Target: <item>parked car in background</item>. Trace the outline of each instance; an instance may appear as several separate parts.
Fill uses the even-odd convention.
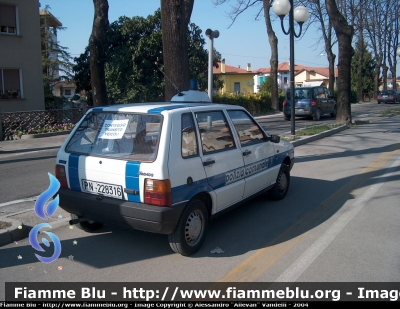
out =
[[[310,117],[314,120],[318,121],[322,115],[328,114],[332,117],[336,117],[337,108],[336,106],[336,102],[330,92],[326,87],[320,86],[313,87],[301,87],[295,88],[295,116],[306,117]],[[291,120],[291,89],[287,89],[285,101],[283,103],[283,111],[285,120]]]
[[[385,103],[400,103],[400,92],[396,90],[384,90],[380,92],[377,97],[378,103],[378,104]]]

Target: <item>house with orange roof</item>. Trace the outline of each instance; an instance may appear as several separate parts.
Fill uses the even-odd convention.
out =
[[[280,88],[285,89],[289,87],[290,79],[290,62],[284,62],[278,64],[278,84]],[[254,82],[255,88],[255,92],[258,92],[258,86],[259,86],[270,76],[271,68],[269,67],[267,68],[261,68],[257,70],[257,76],[255,76]],[[295,64],[294,66],[295,74],[301,70],[305,68],[305,66]]]
[[[320,68],[308,67],[304,67],[304,68],[296,72],[295,77],[295,83],[297,87],[306,86],[322,86],[329,87],[329,68]],[[336,89],[338,73],[338,69],[336,67],[334,70],[335,82],[334,84]]]
[[[223,88],[218,90],[221,94],[228,93],[244,94],[245,93],[255,93],[254,82],[254,76],[258,73],[252,72],[250,63],[247,64],[247,68],[243,69],[239,67],[235,67],[227,64],[225,64],[225,59],[222,59],[220,63],[218,63],[219,68],[213,67],[213,74],[218,76],[224,83]]]
[[[311,86],[318,86],[323,85],[327,87],[329,83],[329,68],[321,68],[309,67],[301,65],[295,64],[294,66],[295,74],[294,79],[296,87]],[[290,62],[284,62],[279,64],[278,65],[278,85],[283,89],[288,88],[290,83]],[[257,70],[257,73],[254,80],[256,91],[258,91],[258,86],[262,84],[270,75],[271,68],[261,68]],[[335,85],[336,85],[338,73],[338,69],[335,67]]]

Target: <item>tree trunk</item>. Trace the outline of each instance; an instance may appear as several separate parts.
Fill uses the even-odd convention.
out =
[[[358,96],[358,100],[359,102],[363,101],[363,82],[362,75],[363,71],[364,53],[364,39],[362,33],[360,33],[359,43],[360,45],[359,49],[360,51],[358,67],[358,78],[359,76],[357,83]]]
[[[165,100],[168,101],[180,91],[188,90],[190,82],[189,63],[189,56],[187,36],[188,26],[193,7],[194,0],[161,0],[161,15],[162,31],[163,53],[164,64],[165,84]]]
[[[264,10],[265,22],[267,30],[268,38],[271,50],[270,67],[271,67],[270,74],[271,82],[272,86],[271,95],[272,106],[275,110],[279,110],[278,86],[278,40],[272,27],[270,16],[271,0],[263,0],[263,6]]]
[[[350,100],[351,96],[351,62],[354,52],[352,45],[352,39],[354,32],[353,26],[348,25],[347,21],[339,11],[335,0],[325,0],[326,5],[329,17],[335,30],[338,40],[339,47],[338,68],[338,85],[337,108],[337,112],[336,123],[351,124],[351,104]]]
[[[90,56],[90,62],[91,78],[93,102],[93,106],[97,106],[108,105],[108,101],[105,80],[105,71],[104,67],[105,63],[105,53],[107,37],[107,32],[109,24],[108,17],[108,0],[93,0],[94,6],[94,18],[92,32],[89,40]]]

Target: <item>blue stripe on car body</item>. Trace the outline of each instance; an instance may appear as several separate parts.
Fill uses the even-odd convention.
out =
[[[140,163],[138,162],[128,161],[127,163],[126,161],[125,176],[125,186],[126,188],[131,190],[135,190],[140,193],[139,181],[139,177]],[[140,198],[140,194],[136,195],[131,194],[127,194],[128,198],[128,201],[135,202],[141,202]]]
[[[206,178],[193,182],[191,186],[189,186],[185,184],[178,186],[172,188],[172,204],[174,204],[189,200],[198,193],[203,192],[209,192],[213,190],[208,183],[207,178]]]
[[[163,111],[176,109],[189,107],[189,105],[185,105],[179,104],[181,105],[171,105],[160,107],[155,108],[151,109],[148,110],[148,113],[161,114]]]
[[[81,192],[81,190],[79,178],[79,161],[80,155],[75,154],[71,154],[69,155],[68,166],[68,175],[69,179],[70,189]]]

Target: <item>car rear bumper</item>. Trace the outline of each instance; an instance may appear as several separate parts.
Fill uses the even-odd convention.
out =
[[[396,100],[394,99],[378,99],[378,102],[383,103],[396,103]]]
[[[295,116],[312,116],[314,112],[313,113],[313,109],[295,109]],[[291,111],[290,106],[289,108],[285,108],[283,111],[286,116],[290,116],[291,115]]]
[[[164,234],[170,234],[174,231],[181,214],[187,202],[180,203],[169,207],[162,207],[122,200],[69,190],[61,187],[59,191],[59,206],[67,212],[90,219],[97,222],[108,223],[121,226],[129,227],[140,230]]]

